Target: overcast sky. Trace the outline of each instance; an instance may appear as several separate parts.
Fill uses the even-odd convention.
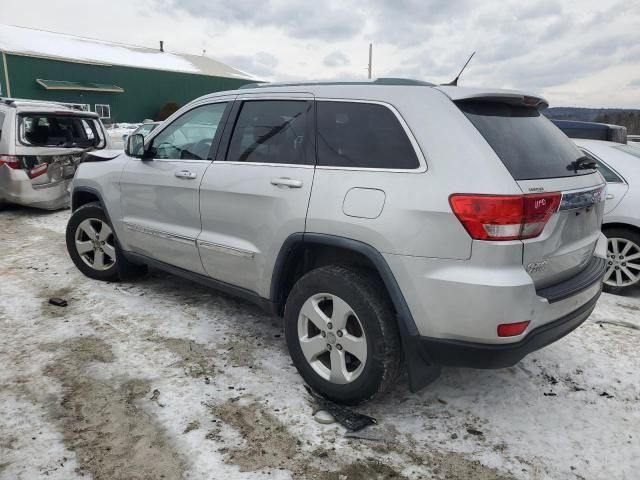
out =
[[[546,96],[553,106],[614,106],[640,108],[640,0],[525,1],[521,0],[372,0],[364,1],[346,0],[302,1],[276,0],[109,0],[105,2],[86,0],[0,0],[0,22],[152,47],[164,39],[166,50],[208,55],[263,78],[278,80],[305,79],[366,79],[368,43],[374,43],[373,76],[403,76],[438,82],[450,81],[475,49],[477,54],[460,80],[461,85],[527,89]]]

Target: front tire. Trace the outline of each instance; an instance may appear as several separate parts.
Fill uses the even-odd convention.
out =
[[[609,293],[620,293],[632,287],[640,285],[640,234],[633,230],[624,228],[610,228],[603,231],[608,240],[607,251],[607,271],[605,275],[603,289]]]
[[[66,243],[68,252],[76,267],[86,276],[97,280],[108,281],[115,281],[123,278],[123,274],[128,274],[134,270],[138,271],[144,268],[130,263],[124,257],[119,247],[116,236],[102,207],[97,201],[82,206],[72,213],[66,228]]]
[[[392,308],[381,280],[371,271],[354,267],[326,266],[308,272],[295,284],[287,300],[285,311],[285,329],[287,344],[294,364],[305,381],[315,390],[328,399],[345,404],[357,404],[368,400],[377,394],[388,391],[396,382],[402,370],[402,358],[400,338]]]

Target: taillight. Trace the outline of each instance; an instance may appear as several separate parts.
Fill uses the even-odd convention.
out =
[[[21,167],[18,157],[11,155],[0,155],[0,166],[5,165],[6,165],[10,168],[18,170],[23,168]]]
[[[498,325],[497,329],[497,333],[499,337],[507,337],[516,336],[522,334],[526,329],[530,323],[530,321],[522,321],[524,322],[511,323]]]
[[[28,173],[29,177],[33,179],[47,172],[48,168],[48,164],[47,163],[43,163],[39,165],[38,165],[30,170]]]
[[[541,233],[552,214],[557,211],[561,201],[561,193],[517,195],[490,195],[456,194],[451,195],[449,199],[452,210],[473,239],[482,240],[498,241],[524,239],[536,237]]]

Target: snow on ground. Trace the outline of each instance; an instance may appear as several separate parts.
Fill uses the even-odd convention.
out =
[[[608,322],[621,321],[640,326],[640,290],[624,296],[604,295],[590,320],[568,337],[526,358],[515,367],[496,371],[445,368],[441,378],[417,394],[410,393],[405,380],[394,392],[358,409],[376,417],[380,423],[371,432],[382,441],[345,438],[342,426],[317,424],[312,417],[312,405],[286,352],[281,322],[242,302],[158,271],[134,283],[103,283],[84,278],[67,258],[63,233],[69,211],[49,213],[25,209],[11,209],[0,213],[0,416],[0,479],[132,479],[145,478],[228,479],[278,479],[301,478],[334,479],[402,478],[635,479],[640,468],[640,331]],[[70,304],[65,308],[48,305],[49,297],[64,297]]]

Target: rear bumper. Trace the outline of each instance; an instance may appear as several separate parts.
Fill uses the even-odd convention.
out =
[[[72,179],[62,179],[50,184],[37,185],[33,185],[30,180],[24,172],[19,170],[12,170],[3,165],[0,169],[0,203],[7,203],[51,210],[55,210],[65,208],[69,206],[70,195],[68,191],[69,185]]]
[[[576,310],[556,320],[543,325],[530,331],[528,335],[518,342],[505,344],[488,344],[446,339],[423,337],[417,339],[419,353],[426,362],[432,365],[463,367],[486,369],[505,368],[515,364],[528,354],[560,339],[581,325],[591,314],[601,293],[601,288],[593,298]]]

